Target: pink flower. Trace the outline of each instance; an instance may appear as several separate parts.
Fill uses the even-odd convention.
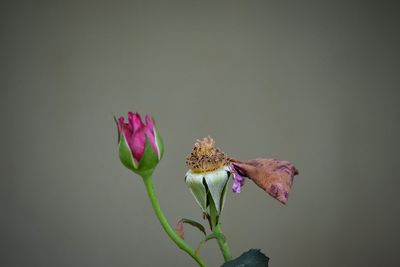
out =
[[[240,192],[240,188],[244,183],[244,177],[248,177],[250,179],[258,186],[264,190],[273,197],[285,205],[288,200],[288,196],[292,186],[294,176],[298,174],[298,172],[294,165],[287,161],[272,159],[256,159],[246,162],[237,162],[231,163],[231,167],[234,179],[234,183],[232,188],[234,192]]]
[[[145,123],[143,123],[140,114],[136,113],[128,112],[128,121],[126,124],[124,117],[120,116],[117,122],[119,137],[119,155],[122,163],[128,168],[140,174],[141,172],[146,171],[153,170],[161,158],[163,153],[163,142],[157,131],[153,120],[146,115],[145,118]]]

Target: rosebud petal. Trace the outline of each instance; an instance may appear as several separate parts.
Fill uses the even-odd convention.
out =
[[[146,123],[146,132],[147,136],[149,139],[152,147],[160,159],[161,158],[161,154],[158,146],[156,138],[156,134],[153,120],[148,116],[146,115],[145,119]]]
[[[132,135],[130,139],[128,139],[128,144],[129,144],[134,158],[138,161],[139,161],[142,159],[145,148],[145,144],[146,140],[145,133],[143,128],[139,129]]]
[[[119,142],[121,135],[123,132],[124,122],[124,118],[122,116],[118,118],[118,121],[114,115],[114,119],[117,124],[118,134],[118,142]]]
[[[141,118],[140,114],[131,112],[128,112],[128,118],[129,122],[132,127],[133,132],[135,132],[139,130],[140,129],[144,128],[144,125]]]

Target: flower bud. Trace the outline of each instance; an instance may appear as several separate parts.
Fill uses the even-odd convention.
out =
[[[163,142],[154,124],[154,121],[146,115],[145,120],[147,124],[143,124],[140,114],[136,113],[128,112],[128,122],[125,124],[124,117],[120,116],[117,122],[118,130],[118,137],[119,157],[124,166],[142,176],[152,174],[156,166],[161,159],[163,154]]]

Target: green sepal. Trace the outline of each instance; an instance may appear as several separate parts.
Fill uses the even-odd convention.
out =
[[[137,163],[136,163],[128,144],[123,133],[120,133],[119,136],[119,146],[118,144],[119,150],[119,157],[124,166],[133,171],[136,171],[137,167]]]
[[[119,125],[118,120],[115,115],[113,117],[117,127],[118,137],[117,142],[118,140],[118,144],[120,141],[120,137],[121,133],[119,131]]]
[[[156,145],[158,149],[159,155],[159,157],[160,161],[163,156],[164,152],[164,144],[162,139],[158,132],[157,128],[154,124],[154,130]]]
[[[159,161],[158,156],[153,149],[146,135],[146,142],[144,152],[141,160],[137,163],[133,156],[128,144],[123,133],[120,133],[119,148],[119,155],[120,159],[124,166],[136,173],[142,176],[147,176],[152,174],[155,168]]]
[[[147,176],[152,174],[159,161],[158,156],[152,147],[147,135],[144,137],[146,138],[146,142],[144,152],[142,157],[138,165],[139,165],[137,169],[133,171],[142,176]]]

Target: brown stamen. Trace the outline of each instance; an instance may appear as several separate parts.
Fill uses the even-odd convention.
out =
[[[209,136],[208,136],[196,142],[194,147],[190,155],[186,159],[186,165],[194,172],[206,172],[213,171],[222,167],[228,164],[230,160],[224,153],[220,151],[220,149],[214,147],[215,143],[213,139]]]

